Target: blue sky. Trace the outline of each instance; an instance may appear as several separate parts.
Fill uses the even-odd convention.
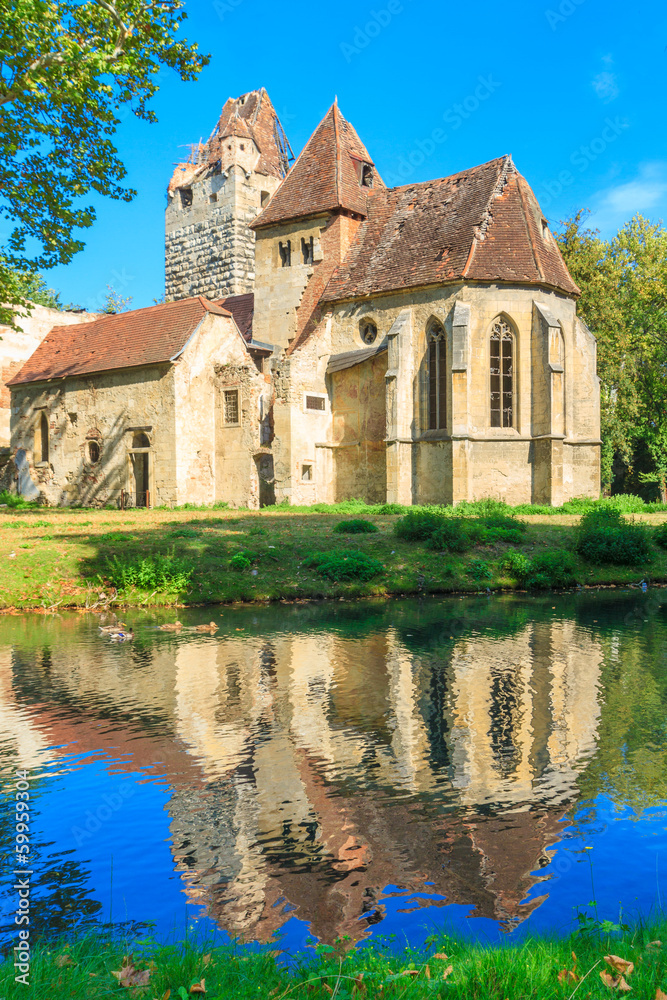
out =
[[[186,34],[213,58],[198,82],[184,84],[166,70],[154,105],[160,122],[152,127],[129,116],[120,126],[116,142],[138,196],[130,205],[97,199],[98,223],[83,235],[88,246],[70,265],[46,273],[47,282],[61,292],[63,300],[99,309],[109,284],[139,308],[163,294],[163,220],[167,183],[185,145],[208,136],[227,97],[266,86],[297,155],[337,94],[342,112],[354,125],[389,185],[444,176],[509,152],[532,186],[552,223],[585,206],[593,211],[592,222],[608,237],[638,211],[652,219],[667,219],[667,8],[662,0],[640,0],[633,4],[612,0],[484,0],[453,4],[422,0],[340,0],[334,5],[298,0],[189,0]]]

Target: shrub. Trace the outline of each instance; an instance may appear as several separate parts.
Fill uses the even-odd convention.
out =
[[[576,585],[576,562],[572,554],[565,550],[538,552],[532,559],[519,552],[510,552],[503,562],[502,567],[510,576],[529,589],[544,589],[568,587]]]
[[[331,552],[315,554],[305,561],[305,565],[314,569],[317,573],[334,581],[346,581],[351,580],[368,581],[382,573],[384,568],[380,562],[362,552],[354,550],[335,550]]]
[[[506,501],[488,498],[483,500],[464,501],[459,502],[454,509],[456,515],[485,517],[494,516],[513,517],[513,513],[512,508],[508,506]]]
[[[181,538],[186,537],[199,537],[200,532],[192,528],[186,527],[179,527],[174,529],[170,530],[169,535],[173,537],[177,537]]]
[[[251,568],[252,564],[246,553],[240,552],[232,556],[229,564],[232,569],[239,572]]]
[[[667,549],[667,521],[657,527],[653,533],[654,542],[662,548]]]
[[[492,579],[493,573],[488,563],[483,560],[477,559],[473,559],[467,568],[467,573],[474,581],[483,582]]]
[[[33,509],[36,507],[41,505],[34,501],[28,501],[23,497],[19,495],[11,493],[5,490],[0,492],[0,505],[4,505],[9,508],[18,509]]]
[[[375,533],[379,530],[376,525],[369,521],[362,519],[352,519],[339,522],[334,526],[333,531],[336,533],[358,534],[365,533]]]
[[[394,532],[397,537],[409,541],[418,541],[430,538],[438,528],[443,526],[445,519],[443,514],[425,511],[418,511],[408,513],[394,524]]]
[[[176,559],[173,553],[143,557],[129,556],[115,556],[107,560],[107,577],[109,582],[120,591],[132,588],[146,591],[181,592],[188,588],[193,572],[193,568]]]
[[[379,515],[401,515],[407,513],[408,509],[404,505],[396,503],[385,503],[377,506],[375,513]]]
[[[582,517],[577,544],[577,551],[586,561],[596,564],[629,565],[650,561],[652,557],[649,535],[644,527],[626,521],[619,510],[610,506],[601,506],[591,510]]]
[[[439,518],[439,523],[428,539],[428,546],[438,551],[444,551],[460,553],[467,551],[475,542],[470,526],[465,519],[453,518]]]
[[[514,517],[499,513],[479,518],[479,528],[478,535],[480,543],[506,542],[519,545],[523,540],[523,536],[526,530],[526,525]]]

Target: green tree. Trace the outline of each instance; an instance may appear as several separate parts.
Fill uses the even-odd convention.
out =
[[[653,480],[658,482],[664,500],[667,474],[667,233],[659,223],[655,224],[639,216],[627,223],[611,241],[602,240],[598,231],[586,227],[587,212],[582,211],[563,223],[557,238],[570,272],[582,291],[577,310],[598,339],[598,371],[601,381],[602,475],[604,487],[611,484],[613,458],[617,453],[629,464],[639,441],[643,441],[654,465]]]
[[[136,192],[123,186],[126,171],[112,140],[124,113],[130,112],[151,123],[157,119],[149,104],[158,88],[158,75],[165,66],[175,71],[184,80],[194,80],[210,59],[177,35],[185,17],[183,0],[16,0],[0,9],[0,215],[13,227],[0,255],[0,322],[13,322],[13,306],[26,303],[20,278],[68,261],[85,245],[73,235],[74,230],[91,226],[96,216],[93,208],[80,202],[90,191],[119,200],[131,200]]]

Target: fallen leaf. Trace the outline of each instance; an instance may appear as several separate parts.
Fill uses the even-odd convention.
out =
[[[449,965],[444,971],[442,975],[442,979],[447,979],[453,972],[454,970],[452,965]]]
[[[612,967],[615,971],[625,975],[630,975],[634,969],[634,964],[616,955],[608,955],[604,957],[605,962]]]
[[[432,957],[432,959],[442,960],[443,961],[447,961],[448,957],[446,954],[442,953],[435,953]]]
[[[571,982],[575,983],[579,981],[579,977],[574,970],[570,970],[562,969],[558,974],[558,981],[561,983],[567,982]]]
[[[667,993],[663,992],[660,988],[657,988],[656,994],[655,996],[655,1000],[667,1000]]]
[[[205,983],[205,979],[203,979],[198,983],[196,983],[191,986],[189,992],[191,995],[196,994],[206,994]]]
[[[212,957],[210,952],[209,954],[204,955],[202,960],[203,964],[205,967],[209,965]]]
[[[67,966],[73,966],[77,963],[74,963],[69,955],[64,954],[56,957],[55,962],[56,966],[61,968]]]
[[[428,964],[426,964],[425,969],[425,975],[427,980],[430,980],[431,978],[430,968]]]
[[[331,995],[335,994],[334,993],[334,990],[326,983],[322,983],[322,987]]]
[[[120,985],[125,988],[144,986],[149,984],[151,973],[151,969],[139,970],[133,966],[133,955],[123,957],[123,965],[120,971],[112,971],[112,975],[118,979]]]
[[[419,970],[404,970],[399,974],[402,976],[414,977],[418,977],[420,973]]]
[[[619,991],[626,992],[631,990],[631,988],[624,979],[622,975],[615,977],[604,971],[600,971],[600,978],[605,985],[611,989],[618,989]]]

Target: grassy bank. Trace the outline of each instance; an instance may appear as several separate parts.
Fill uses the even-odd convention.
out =
[[[573,997],[606,998],[627,992],[637,1000],[665,1000],[667,988],[667,921],[661,921],[605,936],[600,925],[585,926],[582,933],[563,939],[527,939],[523,943],[495,948],[443,937],[431,940],[426,951],[410,950],[398,953],[380,943],[346,952],[335,947],[322,948],[291,970],[277,962],[274,951],[257,952],[237,946],[195,948],[187,945],[162,947],[150,941],[134,942],[131,947],[93,937],[54,946],[39,946],[32,952],[28,987],[15,981],[13,958],[0,965],[0,992],[3,997],[61,998],[88,1000],[112,996],[133,996],[166,1000],[200,995],[213,1000],[262,1000],[266,998],[332,998],[406,998],[446,997],[458,1000],[517,1000],[527,998],[566,1000]]]
[[[641,507],[627,516],[646,527],[647,546],[622,564],[584,558],[577,549],[581,508],[574,504],[549,514],[477,504],[457,508],[457,520],[468,525],[465,544],[441,532],[437,544],[429,537],[406,538],[396,533],[396,525],[405,519],[406,510],[390,506],[374,507],[352,502],[327,508],[268,508],[259,512],[203,509],[134,511],[33,508],[6,508],[0,511],[0,608],[17,610],[104,606],[165,606],[225,602],[364,597],[368,596],[638,583],[643,578],[652,583],[667,583],[667,550],[658,543],[659,526],[667,521],[667,510]],[[451,512],[430,508],[421,512],[452,524]],[[371,525],[362,533],[345,526],[351,520]],[[510,531],[502,525],[511,516]]]

